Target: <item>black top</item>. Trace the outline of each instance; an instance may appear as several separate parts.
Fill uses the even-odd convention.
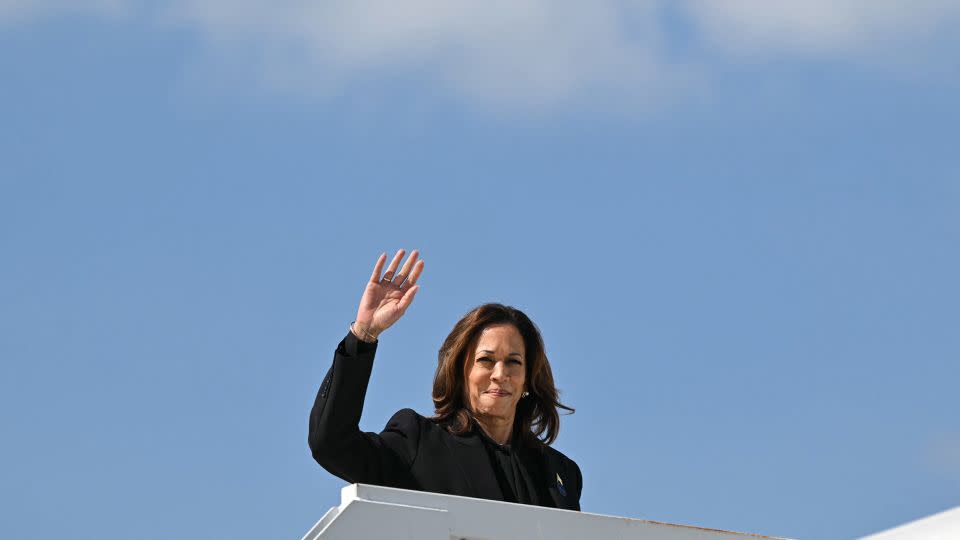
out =
[[[490,458],[492,468],[505,501],[523,504],[546,506],[554,506],[545,490],[546,485],[542,465],[542,457],[539,452],[519,444],[515,446],[508,444],[502,445],[490,439],[475,421],[473,428],[481,439]],[[512,441],[519,441],[519,437],[513,436]]]
[[[363,433],[358,427],[377,344],[363,343],[350,333],[337,348],[332,366],[321,384],[310,416],[308,440],[314,459],[331,473],[351,483],[363,483],[433,492],[578,510],[582,479],[577,464],[552,447],[543,445],[539,448],[505,448],[486,440],[479,428],[463,435],[454,435],[443,426],[408,409],[398,410],[380,433]]]

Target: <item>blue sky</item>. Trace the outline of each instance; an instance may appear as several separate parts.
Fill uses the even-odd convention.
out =
[[[313,463],[305,441],[308,410],[379,252],[418,247],[426,262],[421,291],[405,319],[383,336],[361,427],[377,431],[399,407],[430,413],[429,391],[439,345],[457,318],[479,302],[500,301],[522,308],[541,326],[563,399],[578,411],[564,419],[557,447],[581,464],[586,511],[801,538],[842,538],[867,534],[960,504],[960,365],[960,272],[959,41],[960,9],[944,2],[813,1],[784,7],[753,0],[734,3],[598,1],[582,7],[527,0],[506,3],[380,2],[150,2],[0,2],[0,367],[0,412],[4,432],[0,535],[6,538],[298,537],[339,500],[340,482]]]

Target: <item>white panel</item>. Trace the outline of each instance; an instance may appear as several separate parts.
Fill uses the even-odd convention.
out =
[[[960,539],[960,506],[952,509],[881,532],[863,538],[862,540],[955,540]]]
[[[579,540],[583,538],[629,540],[725,540],[770,538],[764,536],[587,513],[424,492],[355,484],[343,488],[341,505],[328,513],[304,536],[304,540],[356,539],[362,538],[428,540],[527,540],[532,539]]]

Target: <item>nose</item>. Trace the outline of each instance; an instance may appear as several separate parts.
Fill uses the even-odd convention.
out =
[[[501,361],[495,362],[495,364],[490,376],[491,380],[498,383],[498,384],[504,381],[508,378],[505,362]]]

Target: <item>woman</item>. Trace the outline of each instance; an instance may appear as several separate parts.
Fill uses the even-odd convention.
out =
[[[414,250],[397,273],[405,251],[399,250],[381,277],[387,254],[380,255],[361,299],[355,322],[336,350],[333,364],[320,387],[310,418],[309,443],[315,460],[330,472],[348,481],[576,510],[580,510],[581,474],[577,464],[549,445],[555,440],[559,426],[558,408],[573,411],[560,403],[538,329],[520,310],[498,304],[485,304],[474,309],[460,320],[441,346],[433,390],[436,415],[428,419],[407,408],[396,413],[380,434],[360,432],[358,425],[379,336],[405,314],[420,287],[416,283],[425,265]]]

